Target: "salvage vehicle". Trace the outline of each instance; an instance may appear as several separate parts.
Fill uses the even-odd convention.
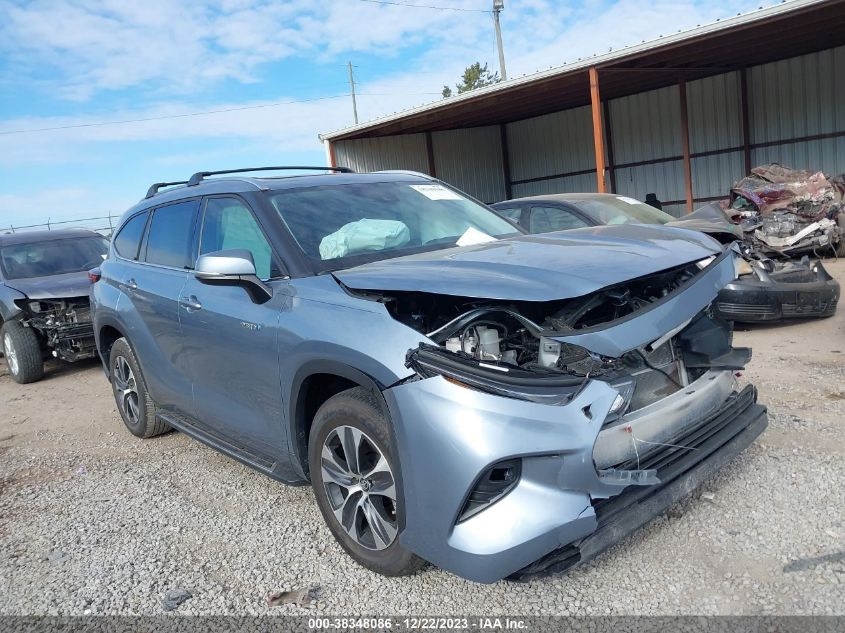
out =
[[[811,261],[806,257],[798,261],[773,261],[745,242],[740,245],[743,257],[738,269],[738,278],[721,290],[714,307],[718,315],[725,320],[744,322],[776,321],[788,318],[827,317],[835,313],[840,294],[840,285],[826,270],[820,261]],[[585,193],[543,195],[500,202],[492,205],[498,212],[532,233],[542,233],[590,226],[640,224],[655,224],[685,228],[706,233],[727,247],[738,240],[743,240],[744,232],[739,226],[730,222],[718,203],[707,204],[680,219],[632,198],[610,194]]]
[[[775,164],[756,166],[748,176],[737,182],[731,190],[729,210],[741,224],[746,234],[746,240],[756,249],[768,255],[790,257],[812,253],[817,257],[824,252],[845,257],[845,214],[842,209],[845,192],[845,183],[842,176],[832,179],[820,172],[812,173]]]
[[[309,168],[323,173],[264,178],[244,173],[307,169],[278,167],[197,173],[182,183],[157,183],[122,219],[107,259],[92,275],[92,307],[98,348],[125,427],[141,439],[177,429],[284,483],[311,485],[323,517],[340,545],[361,565],[387,576],[414,573],[427,561],[469,579],[485,583],[566,569],[592,557],[668,508],[748,446],[766,428],[767,414],[752,385],[739,386],[735,373],[749,361],[750,349],[732,347],[732,328],[710,309],[719,290],[736,277],[737,254],[701,233],[658,226],[607,226],[540,236],[528,235],[487,207],[434,178],[405,172],[353,173],[348,168]]]
[[[108,241],[98,233],[82,229],[20,232],[0,235],[0,337],[4,356],[11,376],[18,383],[30,383],[43,378],[44,359],[51,356],[69,362],[97,356],[90,314],[88,270],[102,263],[108,251]]]

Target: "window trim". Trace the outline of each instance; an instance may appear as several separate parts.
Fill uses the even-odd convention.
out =
[[[289,271],[274,245],[255,210],[243,196],[235,193],[221,193],[203,196],[196,223],[196,232],[194,260],[194,264],[202,252],[202,238],[207,209],[208,201],[216,199],[234,199],[241,203],[250,212],[264,239],[270,248],[272,261],[271,270],[273,263],[281,274],[262,281],[286,280],[291,278]]]

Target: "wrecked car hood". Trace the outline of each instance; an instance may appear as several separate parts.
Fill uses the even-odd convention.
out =
[[[25,295],[31,300],[42,300],[87,297],[90,289],[90,283],[86,271],[51,276],[32,278],[12,279],[5,282],[7,286]]]
[[[743,239],[743,230],[738,226],[728,221],[724,213],[719,209],[711,205],[707,205],[696,210],[675,221],[665,224],[669,226],[703,232],[715,236],[724,236],[739,240]]]
[[[479,298],[521,301],[541,301],[579,297],[618,283],[706,258],[721,252],[719,244],[706,235],[681,229],[647,225],[622,225],[593,227],[538,235],[528,235],[504,240],[389,259],[335,272],[334,276],[347,287],[358,290],[413,291]]]

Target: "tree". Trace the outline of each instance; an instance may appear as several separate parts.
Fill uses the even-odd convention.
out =
[[[455,85],[458,94],[500,82],[499,72],[491,73],[486,63],[482,67],[480,62],[475,62],[464,70],[460,83]],[[454,93],[448,85],[444,85],[442,92],[444,98],[451,97]]]

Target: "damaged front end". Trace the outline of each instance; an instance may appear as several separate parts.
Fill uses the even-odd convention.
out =
[[[73,362],[95,356],[96,352],[89,301],[88,297],[54,299],[22,300],[15,301],[21,311],[19,319],[24,326],[31,328],[37,332],[43,348],[47,349],[52,356],[68,362]]]
[[[711,305],[720,289],[736,277],[737,253],[731,248],[720,255],[637,278],[579,297],[555,301],[494,301],[412,292],[386,293],[378,297],[394,318],[425,334],[428,341],[407,352],[406,363],[415,375],[384,392],[396,424],[406,492],[406,528],[401,537],[405,545],[433,563],[482,583],[515,574],[521,577],[567,568],[596,554],[673,503],[759,435],[766,424],[765,409],[757,404],[752,386],[739,391],[734,374],[750,360],[750,349],[732,347],[732,326],[713,314]]]

